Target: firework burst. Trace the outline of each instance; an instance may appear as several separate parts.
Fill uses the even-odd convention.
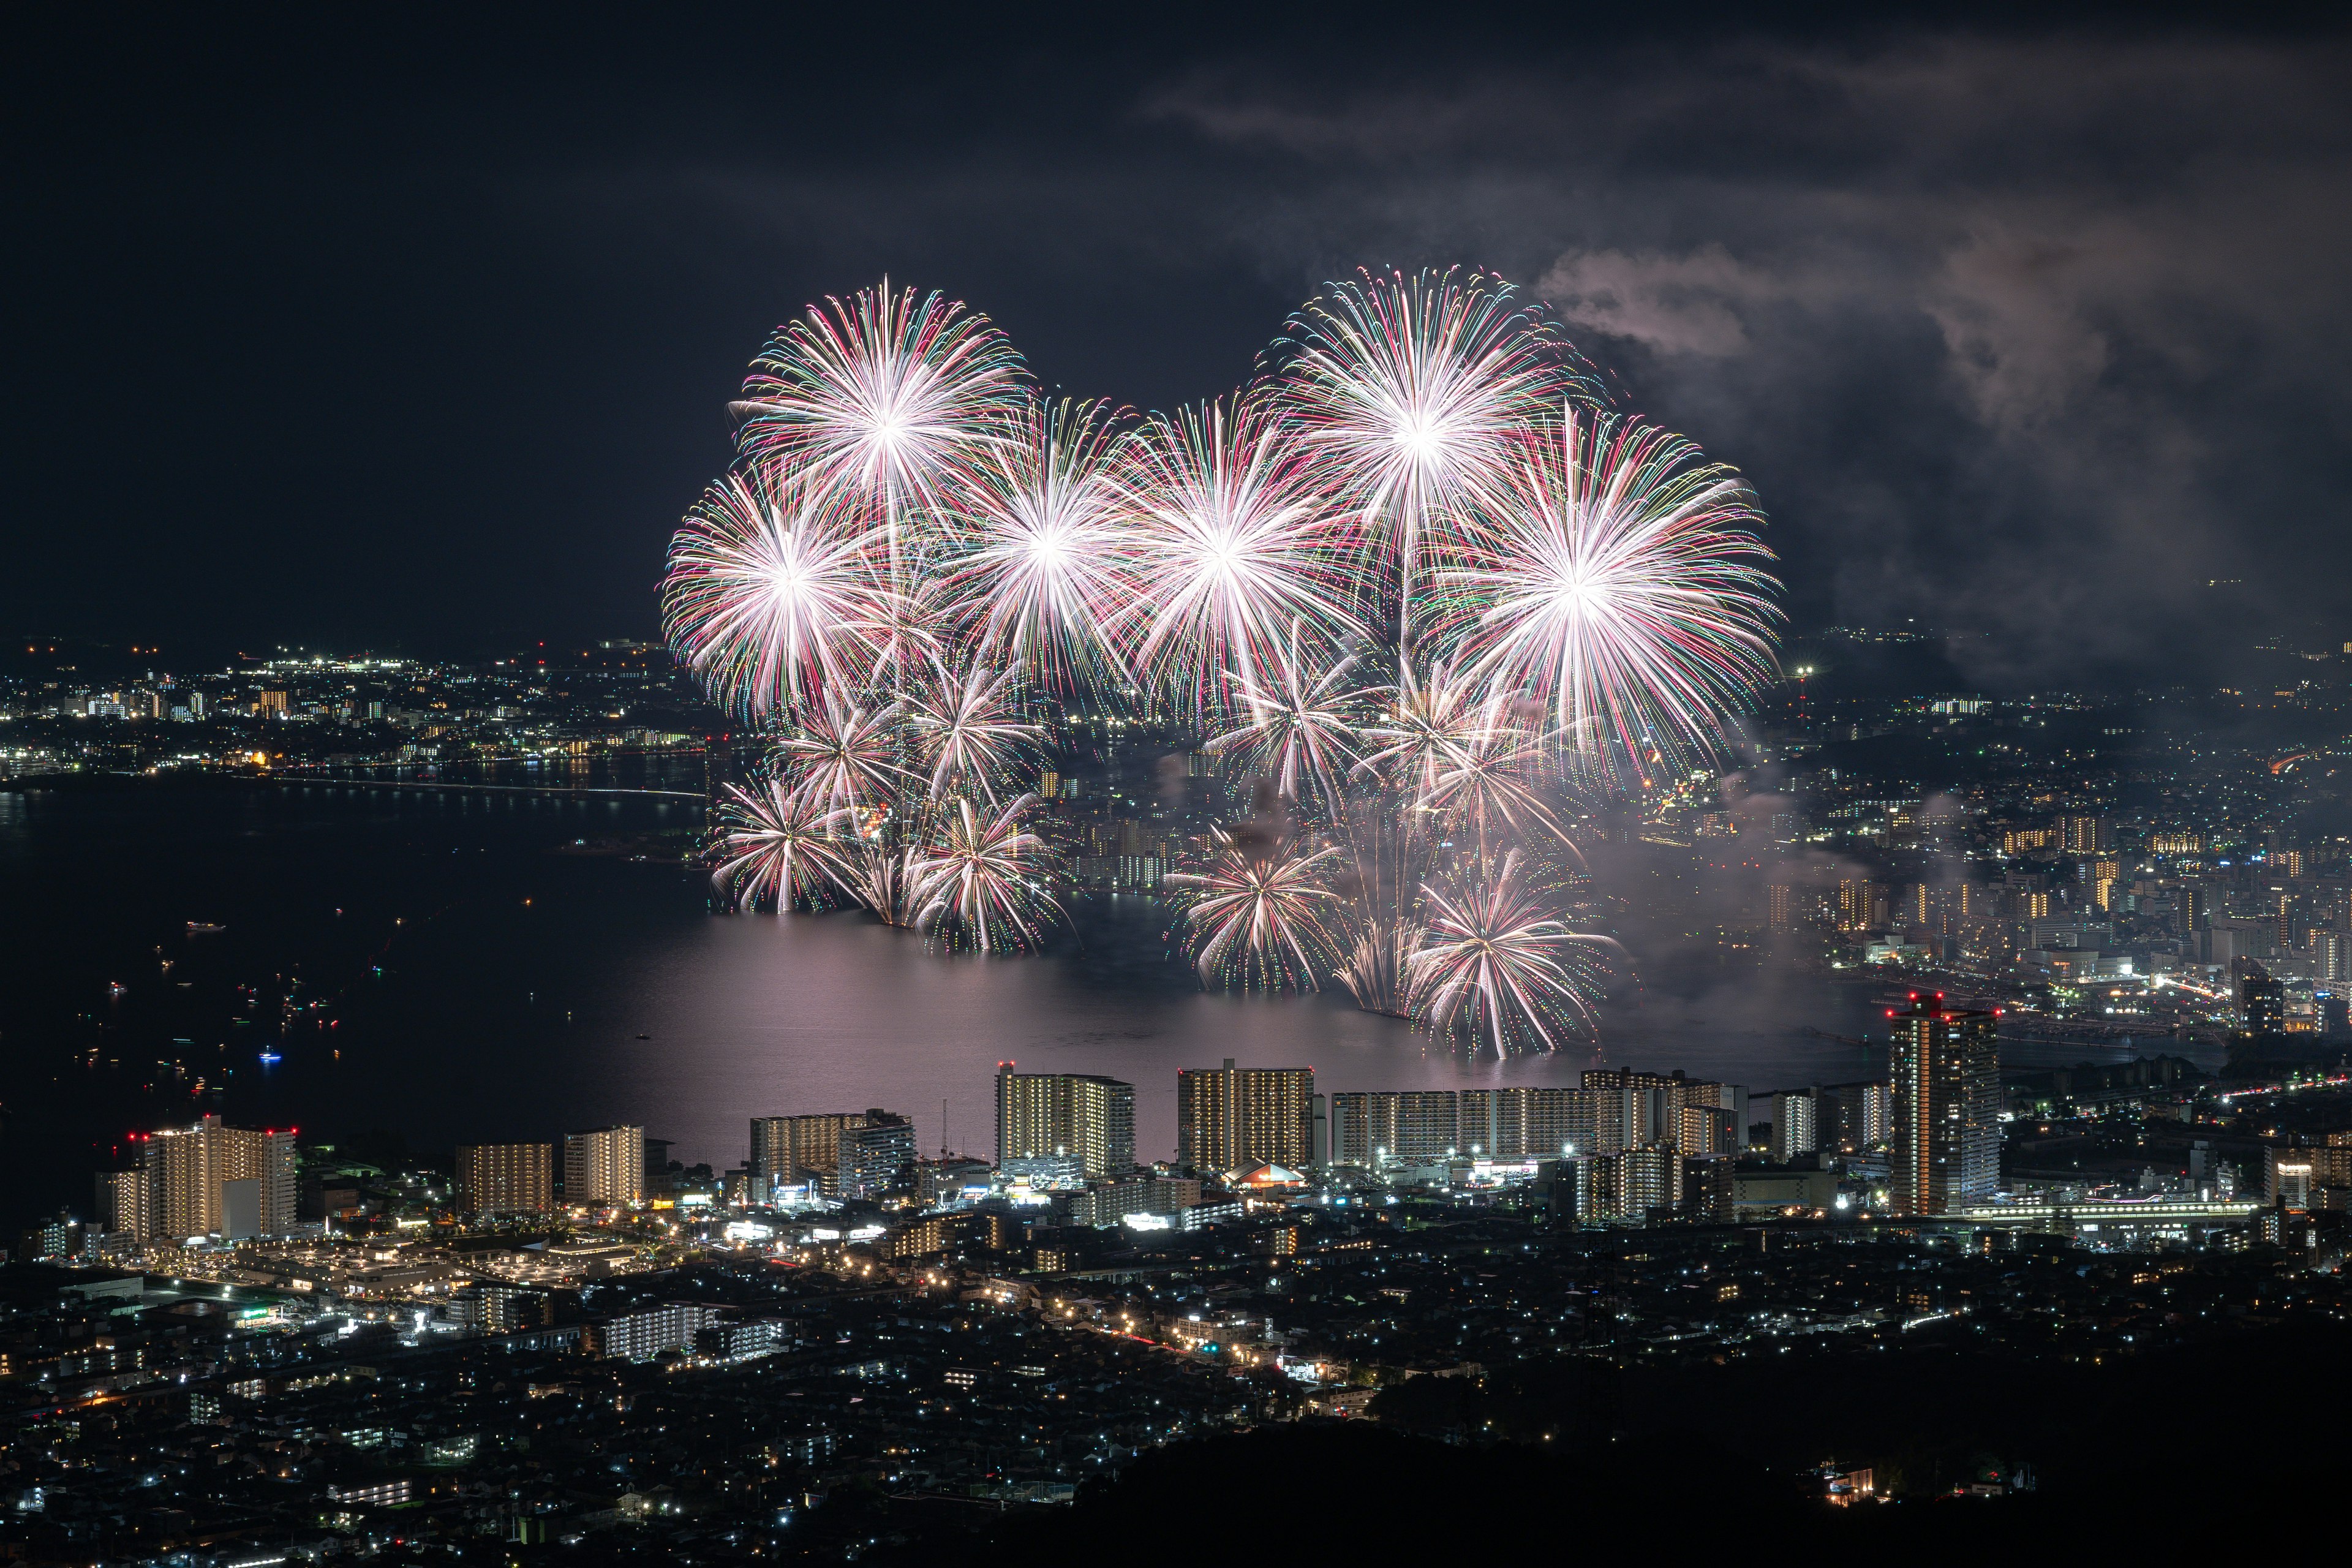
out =
[[[1207,868],[1167,878],[1187,901],[1185,919],[1192,933],[1197,967],[1204,981],[1213,978],[1248,987],[1316,989],[1318,973],[1328,968],[1333,942],[1326,923],[1337,896],[1321,879],[1339,852],[1329,847],[1309,852],[1294,839],[1283,837],[1257,843],[1218,828]]]
[[[1294,621],[1284,658],[1258,680],[1236,679],[1235,690],[1248,722],[1209,740],[1204,749],[1272,779],[1282,796],[1297,802],[1307,792],[1328,807],[1337,807],[1348,771],[1354,762],[1361,703],[1351,678],[1357,660],[1352,655],[1318,672],[1301,656],[1299,626]]]
[[[1042,737],[1042,726],[1020,721],[1010,693],[1017,672],[1009,668],[993,672],[976,663],[959,674],[934,663],[929,677],[909,704],[908,720],[915,735],[919,754],[928,770],[929,795],[936,801],[958,785],[977,788],[993,805],[996,783],[1021,751]]]
[[[982,811],[966,798],[951,803],[931,847],[908,867],[916,923],[926,931],[944,934],[983,952],[1034,944],[1044,917],[1062,915],[1061,908],[1045,890],[1047,852],[1042,839],[1021,826],[1021,818],[1035,803],[1035,796],[1024,794],[998,811]]]
[[[1582,973],[1583,949],[1589,942],[1547,913],[1545,904],[1528,883],[1518,851],[1510,851],[1490,875],[1474,874],[1424,889],[1429,925],[1423,943],[1404,965],[1414,1016],[1438,1034],[1460,1033],[1498,1051],[1530,1046],[1549,1051],[1591,1023],[1590,983]]]
[[[848,814],[854,821],[889,797],[904,773],[894,761],[899,709],[894,704],[867,708],[829,691],[822,703],[804,716],[800,729],[777,738],[776,748],[782,767],[812,809]]]
[[[968,626],[983,657],[1012,658],[1049,685],[1096,688],[1120,672],[1105,665],[1112,649],[1104,629],[1131,599],[1127,530],[1121,526],[1110,471],[1120,437],[1104,405],[1031,402],[1012,437],[984,447],[959,521],[958,550],[948,584],[959,618]]]
[[[1399,620],[1410,615],[1415,570],[1431,545],[1430,528],[1444,524],[1465,502],[1496,489],[1505,478],[1516,431],[1541,416],[1564,385],[1564,362],[1508,284],[1488,275],[1458,270],[1359,275],[1333,286],[1293,318],[1280,395],[1334,500],[1361,520],[1360,539],[1384,565],[1372,568],[1394,587]]]
[[[843,882],[837,814],[812,806],[800,793],[787,788],[781,779],[770,778],[750,789],[730,785],[725,791],[715,814],[719,863],[713,873],[713,885],[746,910],[767,906],[780,910],[796,904],[816,905]]]
[[[739,471],[709,489],[673,540],[663,590],[664,626],[673,647],[722,703],[754,716],[791,708],[808,698],[858,684],[870,672],[897,615],[860,525],[837,497],[799,480]]]
[[[906,502],[939,509],[943,487],[969,468],[979,450],[1002,438],[1024,385],[1018,355],[988,320],[936,293],[892,292],[886,284],[833,300],[781,330],[761,353],[734,410],[741,421],[738,444],[746,457],[806,472],[826,488],[883,500],[888,511]]]
[[[1150,420],[1128,448],[1118,479],[1121,502],[1134,533],[1134,599],[1121,621],[1137,668],[1200,714],[1232,710],[1235,685],[1261,685],[1279,679],[1294,647],[1319,655],[1358,628],[1345,576],[1338,573],[1339,525],[1314,490],[1304,458],[1269,404],[1242,397]]]
[[[1462,595],[1456,619],[1471,669],[1498,695],[1528,694],[1547,709],[1577,756],[1601,775],[1651,777],[1650,755],[1716,754],[1723,719],[1773,676],[1774,580],[1763,567],[1772,557],[1754,531],[1761,521],[1747,484],[1727,465],[1700,463],[1694,443],[1642,422],[1568,408],[1559,426],[1522,437],[1508,503],[1483,510],[1465,564],[1439,577]]]

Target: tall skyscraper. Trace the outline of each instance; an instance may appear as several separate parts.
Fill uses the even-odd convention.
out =
[[[1943,996],[1913,994],[1908,1009],[1892,1016],[1893,1193],[1896,1212],[1902,1215],[1938,1216],[1989,1199],[1999,1184],[2000,1086],[1994,1013],[1946,1007]]]
[[[1018,1074],[1013,1062],[1002,1062],[996,1079],[996,1149],[998,1161],[1059,1155],[1076,1157],[1088,1178],[1124,1174],[1135,1168],[1133,1085],[1106,1077],[1071,1074]]]
[[[643,1126],[618,1126],[566,1134],[563,1147],[564,1200],[568,1205],[625,1205],[641,1203],[645,1197],[646,1135]]]
[[[209,1115],[192,1127],[159,1131],[148,1140],[144,1167],[154,1236],[166,1237],[217,1235],[235,1239],[290,1234],[297,1220],[296,1131],[236,1129],[225,1126],[217,1115]]]
[[[1228,1058],[1219,1069],[1181,1069],[1178,1083],[1178,1160],[1197,1172],[1233,1170],[1263,1162],[1303,1171],[1315,1158],[1313,1126],[1314,1079],[1312,1068],[1240,1069]]]
[[[2252,1035],[2273,1034],[2281,1031],[2284,1014],[2284,985],[2260,964],[2245,960],[2237,979],[2243,1032]]]
[[[545,1142],[460,1146],[457,1152],[457,1177],[467,1210],[478,1214],[523,1214],[545,1212],[554,1209],[553,1146]]]

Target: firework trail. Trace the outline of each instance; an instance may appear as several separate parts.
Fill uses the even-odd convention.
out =
[[[1303,626],[1306,652],[1319,656],[1357,627],[1346,575],[1339,570],[1343,543],[1339,524],[1314,490],[1302,450],[1289,439],[1275,409],[1261,400],[1236,398],[1150,421],[1127,448],[1118,479],[1121,504],[1134,534],[1134,601],[1121,623],[1137,668],[1199,715],[1233,710],[1234,682],[1259,685],[1279,679]]]
[[[1436,1033],[1465,1032],[1473,1042],[1504,1051],[1524,1043],[1555,1050],[1574,1030],[1591,1025],[1589,984],[1580,973],[1582,940],[1546,912],[1544,902],[1528,884],[1518,852],[1511,851],[1489,877],[1467,877],[1424,889],[1429,916],[1425,942],[1405,963],[1414,1014]]]
[[[1727,465],[1699,463],[1695,443],[1639,421],[1568,408],[1559,426],[1521,438],[1508,503],[1481,510],[1465,565],[1438,575],[1460,598],[1455,618],[1465,660],[1498,697],[1528,693],[1545,705],[1578,757],[1601,774],[1651,778],[1647,754],[1714,756],[1723,719],[1773,677],[1774,579],[1762,567],[1772,556],[1753,530],[1761,521],[1747,484]]]
[[[945,797],[957,784],[976,787],[993,805],[996,782],[1024,748],[1042,738],[1043,726],[1020,721],[1011,693],[1017,671],[1010,668],[992,672],[976,662],[960,674],[937,662],[908,706],[908,717],[916,737],[918,754],[929,771],[929,793],[933,801]]]
[[[970,800],[958,799],[948,811],[935,844],[910,866],[917,924],[928,931],[943,931],[983,952],[1034,943],[1043,914],[1062,915],[1060,907],[1045,889],[1046,852],[1043,839],[1021,827],[1020,817],[1037,803],[1034,795],[1024,795],[992,814],[977,810]]]
[[[717,812],[717,841],[720,862],[713,873],[713,885],[747,910],[765,906],[781,910],[797,903],[814,906],[844,879],[835,833],[838,815],[814,807],[780,779],[771,778],[749,789],[728,785]]]
[[[664,623],[670,642],[722,704],[753,716],[764,715],[864,680],[871,670],[896,615],[863,530],[839,499],[800,480],[738,472],[708,489],[674,540],[663,591]]]
[[[1007,438],[982,447],[963,508],[947,590],[983,658],[1010,658],[1050,686],[1096,689],[1125,672],[1105,664],[1114,650],[1105,629],[1132,600],[1129,531],[1122,526],[1110,470],[1121,439],[1108,405],[1066,402],[1050,405],[1032,398]]]
[[[1320,879],[1339,853],[1334,847],[1307,852],[1295,839],[1282,838],[1256,845],[1219,828],[1213,836],[1213,852],[1206,870],[1167,877],[1187,900],[1185,918],[1196,945],[1196,964],[1204,981],[1214,977],[1248,987],[1316,989],[1318,972],[1328,966],[1332,941],[1324,922],[1337,897]]]
[[[1202,749],[1273,779],[1281,796],[1293,801],[1303,800],[1302,784],[1328,807],[1335,807],[1342,795],[1347,773],[1354,762],[1362,703],[1351,679],[1358,658],[1349,655],[1318,674],[1301,654],[1299,625],[1294,620],[1284,658],[1261,680],[1235,679],[1238,704],[1250,721],[1209,740]]]

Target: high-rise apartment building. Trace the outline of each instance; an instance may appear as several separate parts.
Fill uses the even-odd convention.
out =
[[[908,1120],[877,1109],[866,1112],[865,1124],[841,1132],[834,1192],[845,1198],[875,1200],[898,1184],[917,1157],[914,1128]]]
[[[1882,1081],[1829,1085],[1816,1091],[1817,1131],[1820,1149],[1860,1152],[1885,1146],[1891,1137],[1893,1114],[1890,1085]]]
[[[2108,849],[2113,842],[2110,822],[2105,817],[2090,815],[2070,815],[2061,818],[2060,830],[2064,852],[2076,856],[2093,855]]]
[[[1071,1074],[1019,1074],[1012,1062],[1000,1063],[996,1083],[996,1147],[998,1161],[1068,1155],[1076,1158],[1085,1175],[1091,1178],[1122,1174],[1135,1168],[1134,1086],[1108,1077]]]
[[[646,1149],[643,1126],[617,1126],[566,1134],[563,1144],[563,1199],[567,1205],[594,1206],[635,1205],[645,1199]]]
[[[1573,1160],[1576,1216],[1579,1225],[1587,1227],[1644,1223],[1654,1210],[1678,1204],[1682,1194],[1682,1157],[1671,1145],[1658,1144],[1578,1157]]]
[[[1181,1069],[1178,1079],[1178,1159],[1195,1171],[1229,1171],[1263,1162],[1301,1171],[1317,1161],[1314,1134],[1314,1080],[1312,1068],[1237,1068],[1230,1058],[1218,1069]]]
[[[1454,1146],[1465,1152],[1504,1160],[1549,1157],[1589,1151],[1596,1145],[1604,1096],[1592,1089],[1528,1086],[1461,1091]]]
[[[1331,1095],[1329,1110],[1330,1160],[1335,1163],[1370,1167],[1393,1163],[1418,1164],[1441,1159],[1458,1145],[1460,1096],[1454,1089],[1397,1091],[1350,1091]]]
[[[96,1222],[101,1231],[122,1233],[140,1246],[155,1239],[157,1217],[148,1171],[142,1168],[118,1172],[101,1172],[96,1176],[95,1212]]]
[[[1816,1098],[1811,1091],[1780,1091],[1771,1096],[1772,1128],[1769,1148],[1769,1159],[1784,1164],[1801,1156],[1814,1154],[1820,1148]]]
[[[154,1237],[184,1237],[210,1235],[236,1239],[291,1234],[297,1220],[296,1131],[228,1128],[214,1114],[187,1128],[161,1130],[149,1138],[143,1164]]]
[[[751,1118],[749,1168],[758,1185],[815,1184],[826,1196],[842,1196],[843,1140],[849,1134],[882,1124],[902,1129],[906,1152],[901,1163],[915,1158],[912,1125],[904,1118],[875,1107],[859,1112],[803,1114]]]
[[[553,1173],[553,1145],[544,1142],[460,1146],[457,1152],[457,1179],[466,1209],[476,1214],[527,1214],[551,1211],[556,1205]]]
[[[1940,995],[1913,995],[1908,1009],[1892,1016],[1893,1195],[1897,1215],[1918,1216],[1945,1215],[1990,1198],[1999,1185],[2000,1085],[1994,1013],[1948,1007]]]
[[[2260,964],[2249,961],[2242,963],[2238,978],[2239,999],[2243,1031],[2252,1036],[2281,1032],[2284,1015],[2284,985]]]

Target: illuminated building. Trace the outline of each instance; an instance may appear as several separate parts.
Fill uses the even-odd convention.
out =
[[[1073,1074],[1018,1074],[1011,1062],[1000,1063],[996,1082],[996,1149],[999,1161],[1063,1155],[1075,1156],[1087,1178],[1120,1174],[1135,1168],[1133,1085],[1108,1077]]]
[[[136,1244],[143,1245],[156,1238],[157,1215],[148,1170],[136,1169],[128,1171],[99,1173],[96,1179],[95,1216],[100,1230],[126,1235]]]
[[[2243,1031],[2251,1035],[2280,1033],[2284,1023],[2284,986],[2258,963],[2247,963],[2239,977],[2239,994]]]
[[[2108,848],[2113,838],[2108,819],[2096,816],[2071,815],[2061,818],[2060,830],[2063,850],[2070,855],[2084,856],[2096,854]]]
[[[844,1134],[869,1126],[874,1119],[889,1113],[873,1110],[849,1113],[823,1113],[755,1118],[751,1121],[751,1172],[772,1184],[796,1184],[814,1182],[828,1195],[838,1195],[841,1161],[841,1142]],[[908,1159],[913,1158],[910,1132]]]
[[[721,1323],[727,1316],[724,1308],[695,1302],[667,1302],[645,1310],[633,1312],[594,1326],[591,1333],[595,1352],[608,1358],[644,1362],[669,1350],[691,1350],[698,1331]]]
[[[1775,883],[1766,888],[1766,924],[1770,931],[1782,931],[1793,929],[1797,923],[1797,901],[1794,889],[1788,884]]]
[[[593,1206],[635,1205],[644,1201],[646,1155],[645,1129],[640,1126],[617,1126],[566,1134],[563,1148],[564,1202],[571,1205]]]
[[[1181,1069],[1178,1078],[1178,1160],[1196,1171],[1227,1171],[1263,1162],[1305,1170],[1317,1161],[1314,1133],[1314,1080],[1312,1068],[1237,1068],[1229,1058],[1219,1069]]]
[[[1994,1013],[1946,1007],[1942,996],[1914,995],[1907,1010],[1891,1015],[1894,1123],[1891,1139],[1895,1212],[1906,1216],[1945,1215],[1988,1200],[1998,1188],[2001,1099]]]
[[[918,1157],[913,1126],[908,1120],[877,1109],[867,1112],[864,1125],[845,1130],[840,1136],[835,1191],[841,1197],[872,1200],[895,1187]]]
[[[228,1128],[213,1114],[192,1127],[159,1131],[148,1141],[144,1166],[155,1237],[180,1237],[213,1235],[234,1240],[291,1234],[297,1220],[296,1131]]]
[[[1771,1095],[1771,1131],[1769,1149],[1769,1159],[1778,1163],[1788,1163],[1800,1156],[1815,1153],[1820,1146],[1815,1097],[1809,1091],[1780,1091]]]
[[[1460,1091],[1454,1148],[1496,1159],[1514,1160],[1591,1150],[1595,1146],[1602,1096],[1591,1089],[1527,1086]]]
[[[1420,1163],[1443,1158],[1458,1146],[1459,1095],[1454,1089],[1404,1091],[1349,1091],[1330,1096],[1330,1157],[1334,1163],[1365,1166],[1391,1163]]]
[[[457,1179],[467,1210],[478,1214],[524,1214],[551,1211],[556,1206],[553,1176],[553,1145],[546,1143],[517,1143],[511,1144],[460,1146],[457,1152]]]
[[[1827,1085],[1816,1093],[1817,1131],[1821,1148],[1859,1152],[1885,1146],[1890,1141],[1893,1118],[1891,1086],[1884,1081]]]
[[[1738,1154],[1745,1145],[1744,1131],[1738,1127],[1737,1114],[1728,1107],[1691,1104],[1682,1108],[1677,1144],[1685,1156],[1696,1158]]]
[[[1574,1158],[1575,1207],[1578,1225],[1586,1227],[1646,1224],[1654,1210],[1669,1207],[1681,1200],[1683,1159],[1672,1146],[1661,1143]]]
[[[1074,1197],[1070,1209],[1072,1224],[1095,1228],[1107,1228],[1121,1224],[1129,1215],[1171,1215],[1201,1205],[1202,1184],[1194,1179],[1150,1176],[1100,1184]]]

